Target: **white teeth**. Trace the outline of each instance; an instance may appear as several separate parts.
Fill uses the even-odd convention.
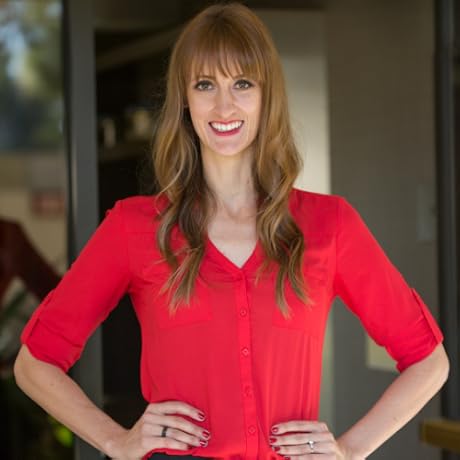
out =
[[[237,121],[228,124],[224,124],[213,122],[210,123],[212,127],[218,131],[223,132],[230,131],[239,128],[243,123],[243,121]]]

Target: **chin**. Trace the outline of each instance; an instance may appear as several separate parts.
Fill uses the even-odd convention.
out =
[[[233,151],[216,151],[216,154],[220,156],[227,157],[232,157],[241,156],[244,152],[244,150],[235,150]]]
[[[249,146],[241,146],[243,147],[238,147],[232,148],[230,147],[222,149],[223,148],[218,148],[212,149],[215,153],[219,155],[228,157],[232,156],[236,156],[244,154],[249,148]]]

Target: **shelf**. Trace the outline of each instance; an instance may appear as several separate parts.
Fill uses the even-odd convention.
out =
[[[456,421],[447,419],[432,419],[430,420],[426,420],[422,422],[420,432],[420,437],[422,441],[434,446],[439,447],[449,452],[460,453],[460,421]]]

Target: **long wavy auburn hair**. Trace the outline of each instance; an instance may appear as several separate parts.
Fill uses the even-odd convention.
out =
[[[248,8],[238,3],[213,5],[203,10],[187,24],[178,38],[172,51],[166,76],[166,96],[157,121],[157,128],[153,144],[153,169],[160,191],[156,197],[166,197],[167,204],[158,215],[157,245],[162,255],[173,271],[160,291],[164,293],[167,289],[170,295],[169,311],[175,314],[180,302],[189,305],[204,253],[208,224],[216,208],[216,198],[204,178],[199,139],[194,130],[187,106],[187,88],[193,77],[205,70],[216,70],[229,77],[235,69],[258,82],[262,90],[262,105],[259,129],[252,147],[252,176],[258,199],[256,221],[256,231],[265,254],[265,260],[258,270],[256,280],[274,263],[278,268],[276,283],[276,301],[283,316],[289,318],[290,314],[285,295],[284,283],[287,277],[298,298],[305,303],[310,303],[303,271],[304,237],[288,210],[288,201],[294,182],[302,167],[302,160],[295,145],[290,125],[286,91],[280,59],[270,35],[262,21]],[[175,254],[171,248],[171,232],[176,225],[188,243]]]

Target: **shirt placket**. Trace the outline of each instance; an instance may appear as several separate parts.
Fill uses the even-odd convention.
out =
[[[258,448],[257,413],[253,390],[254,386],[252,364],[252,351],[251,332],[250,309],[247,291],[247,278],[244,273],[240,273],[237,280],[236,299],[236,314],[238,318],[238,339],[240,362],[241,384],[241,390],[243,405],[245,424],[246,442],[246,452],[245,459],[250,460],[256,460]]]

